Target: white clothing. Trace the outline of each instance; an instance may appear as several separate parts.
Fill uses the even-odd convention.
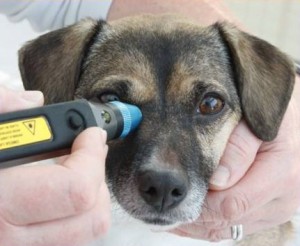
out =
[[[106,19],[112,0],[21,0],[0,0],[0,13],[4,14],[8,17],[10,21],[16,22],[27,19],[35,30],[38,31],[54,30],[74,23],[85,17],[91,17],[95,19]]]

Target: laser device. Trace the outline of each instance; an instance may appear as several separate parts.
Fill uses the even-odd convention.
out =
[[[107,139],[123,138],[136,129],[141,121],[142,117],[141,111],[136,106],[116,101],[103,104],[83,99],[73,101],[49,105],[41,107],[25,110],[7,113],[0,115],[0,168],[13,166],[35,161],[57,157],[69,153],[70,149],[74,140],[78,134],[88,127],[97,126],[107,131]]]

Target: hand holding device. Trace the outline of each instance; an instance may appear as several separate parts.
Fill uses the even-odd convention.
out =
[[[48,158],[59,156],[67,153],[77,135],[88,127],[97,126],[102,128],[107,131],[108,140],[120,137],[125,137],[137,127],[142,118],[141,111],[135,106],[116,101],[103,104],[82,99],[74,101],[54,104],[32,109],[2,114],[0,118],[0,167],[5,167],[17,165]]]

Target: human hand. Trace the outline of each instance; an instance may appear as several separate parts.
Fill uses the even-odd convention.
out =
[[[107,152],[106,133],[98,128],[89,128],[79,135],[73,143],[71,154],[62,160],[61,164],[55,165],[48,164],[16,167],[4,169],[0,169],[0,245],[19,246],[19,245],[34,246],[60,245],[69,246],[82,245],[105,233],[108,229],[110,220],[110,202],[108,190],[104,178],[104,165]],[[43,105],[43,97],[41,92],[14,92],[0,87],[0,113]]]
[[[232,134],[228,143],[224,154],[220,162],[220,166],[214,174],[211,180],[211,191],[209,191],[203,211],[199,219],[194,223],[181,226],[173,231],[178,235],[195,238],[213,241],[217,241],[231,238],[231,232],[230,227],[234,225],[242,224],[244,229],[244,235],[254,233],[283,223],[290,220],[300,205],[300,179],[299,177],[300,169],[300,83],[298,76],[293,95],[277,136],[275,140],[271,142],[262,142],[253,135],[247,126],[243,121],[238,125]]]

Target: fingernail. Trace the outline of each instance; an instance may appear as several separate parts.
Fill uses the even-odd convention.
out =
[[[228,168],[225,167],[221,165],[220,164],[214,172],[210,180],[210,184],[211,184],[215,186],[221,187],[226,186],[230,176],[230,172],[229,172]]]
[[[41,91],[24,91],[20,93],[20,97],[26,101],[30,103],[39,103],[43,101],[43,95]]]

